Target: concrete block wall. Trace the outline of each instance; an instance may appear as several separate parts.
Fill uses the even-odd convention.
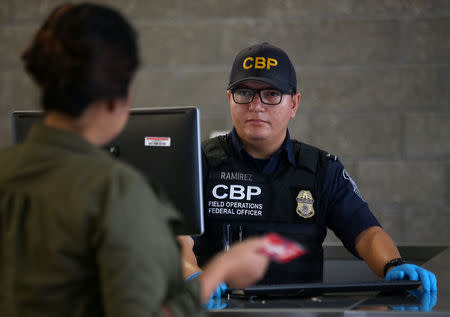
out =
[[[142,62],[133,87],[134,107],[195,105],[201,108],[202,134],[205,139],[213,130],[229,130],[232,126],[228,111],[225,89],[232,62],[236,53],[248,45],[265,41],[279,46],[286,50],[296,67],[300,90],[303,95],[300,111],[290,126],[292,136],[338,155],[354,179],[380,222],[399,244],[450,244],[450,0],[444,0],[219,0],[131,0],[125,1],[105,0],[99,2],[118,8],[130,19],[139,32]],[[19,54],[51,9],[63,1],[40,0],[0,0],[0,147],[11,143],[10,112],[16,109],[39,109],[39,93],[22,69]],[[331,233],[326,241],[332,243],[337,240]]]

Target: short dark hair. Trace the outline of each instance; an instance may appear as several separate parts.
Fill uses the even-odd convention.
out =
[[[137,40],[137,35],[134,29],[120,13],[113,9],[104,6],[86,3],[79,4],[66,4],[55,8],[35,35],[30,45],[22,55],[26,70],[41,88],[43,110],[48,111],[55,110],[76,117],[80,116],[89,104],[100,99],[111,101],[118,98],[127,96],[130,83],[139,63]]]

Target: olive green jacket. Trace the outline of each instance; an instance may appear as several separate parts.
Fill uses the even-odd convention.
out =
[[[132,168],[116,160],[75,134],[37,124],[23,144],[12,146],[0,152],[0,316],[64,316],[160,316],[162,304],[170,306],[177,316],[198,316],[201,310],[199,285],[197,281],[185,282],[182,277],[179,247],[171,229],[171,222],[177,221],[178,215],[169,204],[162,202],[141,175]]]

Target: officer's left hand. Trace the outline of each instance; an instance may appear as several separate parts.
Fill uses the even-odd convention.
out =
[[[385,277],[385,280],[400,280],[405,279],[414,280],[418,280],[422,281],[423,288],[425,292],[437,292],[437,281],[435,275],[431,272],[416,265],[412,264],[404,264],[391,268]]]

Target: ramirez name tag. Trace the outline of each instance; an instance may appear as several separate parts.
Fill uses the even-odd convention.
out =
[[[171,145],[171,138],[169,137],[145,137],[145,146],[165,147],[170,147]]]

